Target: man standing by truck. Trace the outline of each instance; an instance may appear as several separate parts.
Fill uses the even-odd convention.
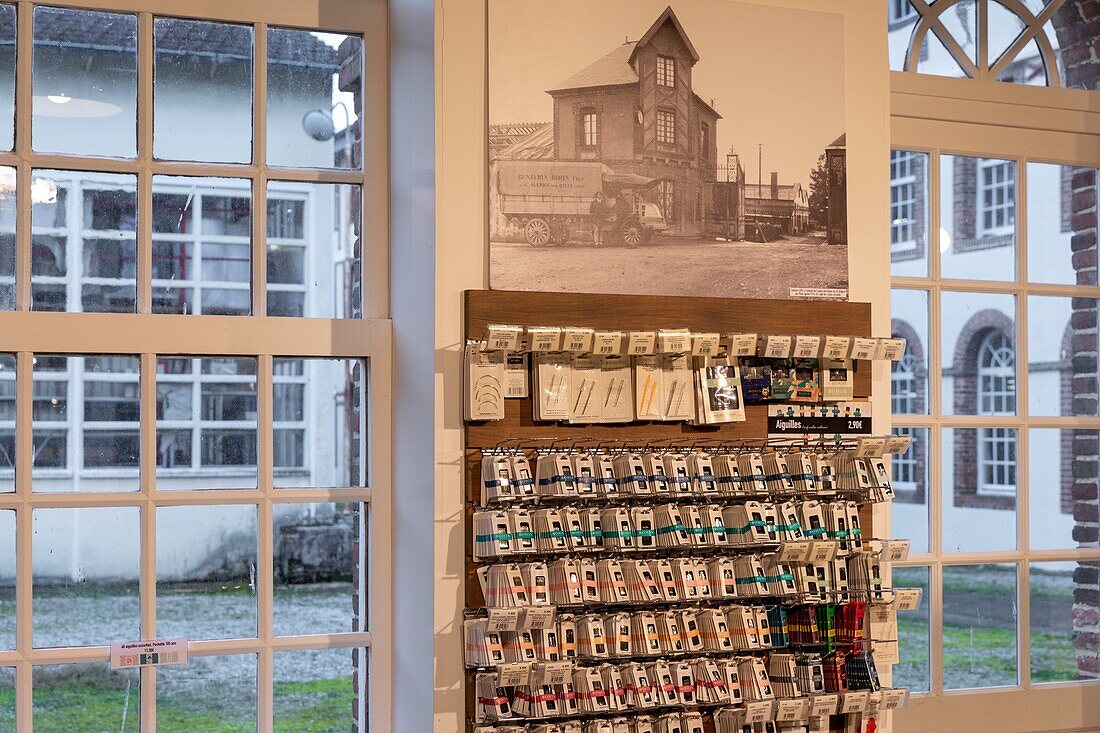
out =
[[[597,191],[594,195],[594,199],[590,206],[590,214],[593,226],[593,240],[595,245],[602,245],[604,238],[604,228],[609,212],[608,205],[604,202],[602,191]]]

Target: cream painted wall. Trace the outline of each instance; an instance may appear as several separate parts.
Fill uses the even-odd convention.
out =
[[[436,215],[435,348],[435,732],[455,733],[464,729],[465,702],[461,631],[464,573],[461,394],[462,290],[488,287],[486,232],[486,0],[436,0]],[[844,15],[847,122],[851,299],[871,303],[875,335],[889,335],[888,159],[889,89],[885,4],[866,0],[832,0],[827,9]],[[875,364],[876,431],[888,431],[889,387],[888,364]],[[749,0],[755,4],[822,11],[821,0]],[[875,534],[886,534],[886,512],[879,512]]]

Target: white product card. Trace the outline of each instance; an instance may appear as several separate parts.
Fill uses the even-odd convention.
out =
[[[893,641],[880,641],[875,642],[872,654],[876,665],[891,665],[900,663],[900,653],[898,647],[898,643]]]
[[[794,354],[794,358],[809,359],[813,359],[818,358],[821,348],[821,336],[813,336],[799,335],[795,337]]]
[[[651,355],[656,352],[656,332],[648,331],[630,331],[627,342],[627,354],[631,356],[638,356]]]
[[[860,440],[856,452],[856,457],[863,458],[869,458],[882,457],[885,451],[887,439],[880,437],[865,437]]]
[[[719,333],[701,333],[692,335],[691,355],[696,356],[714,356],[718,354],[720,347],[721,339]]]
[[[555,611],[555,606],[532,606],[525,608],[522,623],[522,628],[533,629],[545,629],[554,627]]]
[[[569,661],[551,661],[538,664],[532,673],[531,683],[537,685],[561,685],[571,678],[574,665]]]
[[[831,540],[810,541],[810,548],[806,557],[806,562],[814,563],[818,563],[832,560],[836,558],[839,543]]]
[[[757,334],[751,333],[749,334],[732,334],[729,336],[730,342],[730,356],[755,356],[757,351]]]
[[[909,688],[889,688],[882,690],[882,709],[890,710],[899,709],[905,707],[909,698]]]
[[[913,437],[912,435],[892,435],[887,439],[885,451],[886,454],[897,455],[903,454],[908,451],[911,445]]]
[[[530,679],[531,665],[524,663],[512,663],[500,665],[498,671],[497,687],[504,687],[527,686]]]
[[[779,560],[785,563],[806,562],[814,542],[805,540],[784,542],[781,546],[778,555]]]
[[[477,344],[467,344],[465,351],[465,358],[467,385],[465,400],[465,417],[473,421],[504,419],[505,380],[505,353],[501,351],[481,351]]]
[[[567,327],[563,329],[563,350],[572,353],[591,353],[593,350],[594,330],[590,328]]]
[[[596,330],[593,335],[593,345],[592,350],[594,354],[606,356],[618,355],[622,352],[625,335],[623,331],[602,331]]]
[[[528,327],[527,332],[530,345],[530,350],[536,353],[561,351],[562,343],[562,329],[557,327]]]
[[[905,338],[883,338],[879,340],[878,349],[875,356],[876,359],[880,359],[894,361],[900,360],[905,350],[906,342]]]
[[[826,336],[823,351],[823,358],[838,360],[847,358],[851,348],[851,337],[830,336]]]
[[[502,325],[489,325],[484,350],[507,351],[518,351],[524,329],[520,326]]]
[[[775,720],[781,722],[792,722],[806,719],[809,715],[810,707],[810,700],[805,698],[800,699],[782,699],[777,701],[775,717]]]
[[[784,359],[790,357],[793,345],[793,337],[780,335],[768,335],[764,337],[764,343],[763,356],[767,358],[779,358]]]
[[[878,339],[870,338],[857,337],[852,339],[852,346],[849,358],[854,359],[869,360],[873,359],[878,349]]]
[[[920,604],[922,593],[922,589],[918,588],[899,588],[895,590],[895,609],[899,611],[907,611],[916,610]]]
[[[839,708],[839,695],[835,693],[816,695],[811,698],[811,710],[810,714],[814,716],[830,716],[836,714]]]
[[[657,332],[657,353],[673,354],[690,353],[692,344],[692,333],[687,329],[662,329]]]
[[[505,361],[505,398],[527,398],[529,394],[529,372],[528,368],[529,358],[528,354],[507,353]]]
[[[188,642],[186,638],[162,640],[117,642],[110,644],[110,669],[135,668],[145,666],[160,666],[184,664],[188,662]]]

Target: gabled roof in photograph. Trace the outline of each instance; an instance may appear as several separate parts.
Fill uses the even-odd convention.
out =
[[[638,82],[638,76],[630,62],[634,45],[633,43],[624,43],[599,59],[553,87],[548,93],[581,88],[634,84]]]
[[[641,47],[647,45],[666,22],[671,22],[691,55],[694,64],[699,61],[699,56],[674,12],[670,6],[668,6],[637,43],[629,59],[632,64],[635,52]]]

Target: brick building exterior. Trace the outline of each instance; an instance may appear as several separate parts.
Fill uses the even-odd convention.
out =
[[[802,234],[810,228],[810,214],[808,202],[808,193],[800,183],[788,184],[778,184],[778,172],[772,172],[770,184],[745,184],[745,215],[748,220],[761,224],[771,224],[780,227],[785,234]]]
[[[660,207],[673,234],[701,235],[713,196],[707,194],[715,180],[717,164],[717,125],[722,116],[694,90],[691,71],[700,58],[672,9],[668,7],[638,41],[624,43],[547,91],[554,99],[554,151],[557,160],[599,160],[618,173],[632,173],[661,180],[646,196]]]

